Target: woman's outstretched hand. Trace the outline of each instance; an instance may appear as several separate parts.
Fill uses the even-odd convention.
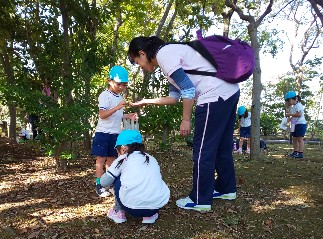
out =
[[[132,106],[137,107],[141,107],[147,105],[147,102],[146,104],[145,99],[135,102],[129,104]]]

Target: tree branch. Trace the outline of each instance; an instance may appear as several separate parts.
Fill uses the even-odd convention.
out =
[[[308,3],[309,1],[311,5],[315,12],[319,18],[323,26],[323,14],[318,7],[318,4],[322,9],[323,7],[323,1],[321,0],[308,0]]]

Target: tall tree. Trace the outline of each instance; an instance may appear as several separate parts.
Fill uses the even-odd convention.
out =
[[[289,37],[291,45],[289,61],[292,69],[294,73],[297,86],[294,90],[298,91],[300,95],[302,86],[304,80],[306,80],[305,75],[308,70],[306,67],[306,62],[309,56],[310,51],[312,51],[318,47],[322,41],[322,37],[323,31],[322,24],[318,20],[318,16],[316,15],[316,11],[313,11],[310,6],[304,6],[303,1],[294,1],[290,6],[288,10],[287,18],[291,20],[295,25],[294,29],[294,34],[290,37]],[[309,19],[305,16],[309,16],[310,13],[311,18]],[[298,52],[296,48],[299,48]]]
[[[21,62],[19,58],[19,48],[15,44],[21,40],[22,25],[22,21],[21,17],[17,12],[17,7],[15,3],[11,1],[8,1],[1,3],[0,18],[1,25],[0,26],[0,56],[1,64],[4,74],[2,85],[3,92],[0,92],[3,94],[2,99],[7,105],[9,109],[10,122],[9,131],[9,138],[15,141],[16,135],[16,110],[17,104],[16,91],[15,93],[16,88],[17,78],[19,69],[21,69]]]
[[[253,75],[252,103],[251,114],[252,114],[251,133],[251,158],[256,160],[261,158],[260,149],[260,119],[261,103],[260,98],[262,89],[263,89],[261,81],[260,51],[260,45],[258,35],[258,28],[263,22],[266,16],[272,11],[272,7],[274,0],[270,0],[268,4],[263,13],[258,16],[252,16],[249,10],[254,9],[256,4],[257,3],[252,3],[248,6],[244,6],[249,13],[244,13],[243,8],[238,6],[239,5],[230,0],[226,0],[225,4],[236,12],[242,20],[248,22],[248,34],[250,38],[251,44],[254,50],[255,56],[255,69]]]

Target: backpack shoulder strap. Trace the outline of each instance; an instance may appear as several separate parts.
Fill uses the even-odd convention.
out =
[[[176,44],[187,45],[189,46],[198,52],[207,60],[217,69],[217,64],[214,59],[200,41],[201,40],[192,40],[194,41],[184,42],[168,42],[163,45],[163,46],[171,44]],[[191,69],[193,70],[184,70],[185,73],[196,75],[210,76],[215,77],[216,72],[199,71],[197,70]]]

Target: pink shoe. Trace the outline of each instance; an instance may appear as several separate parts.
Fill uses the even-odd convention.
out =
[[[158,213],[154,214],[153,216],[149,217],[143,217],[142,223],[149,224],[151,224],[155,222],[158,218]]]
[[[107,217],[114,221],[116,223],[122,223],[127,221],[125,214],[125,212],[121,210],[120,209],[117,213],[114,209],[115,208],[110,208],[108,212]]]

